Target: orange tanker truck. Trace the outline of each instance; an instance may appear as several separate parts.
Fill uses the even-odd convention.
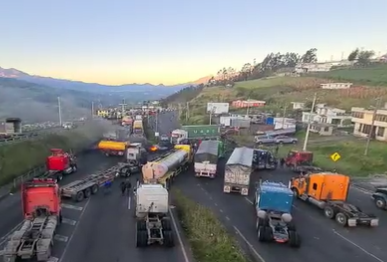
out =
[[[307,175],[302,175],[292,178],[289,184],[296,197],[304,201],[314,205],[323,210],[326,217],[336,220],[340,225],[345,226],[354,227],[358,225],[364,225],[372,227],[378,226],[379,220],[375,215],[366,213],[356,206],[347,202],[350,185],[350,179],[348,176],[336,173],[323,172],[319,173],[311,173]]]
[[[127,144],[127,142],[113,141],[106,140],[102,140],[98,143],[97,148],[97,149],[104,153],[107,156],[122,156],[124,155]]]

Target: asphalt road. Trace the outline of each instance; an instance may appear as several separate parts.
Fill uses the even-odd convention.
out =
[[[122,196],[119,187],[119,180],[113,184],[113,190],[109,195],[101,191],[96,195],[80,203],[75,203],[70,200],[62,200],[63,224],[57,229],[51,261],[70,262],[92,261],[101,262],[139,261],[176,262],[192,262],[192,255],[185,239],[180,233],[181,229],[174,216],[173,223],[176,247],[169,249],[161,247],[150,247],[143,250],[135,248],[135,221],[133,210],[134,204],[132,196]],[[21,210],[20,192],[0,202],[1,221],[0,226],[0,250],[3,249],[8,236],[19,227],[23,218]],[[93,152],[78,158],[79,172],[64,178],[63,185],[95,172],[104,170],[117,163],[118,159],[113,157],[108,158],[98,152]],[[135,184],[136,176],[132,178],[132,184]]]
[[[242,247],[255,261],[271,262],[280,261],[287,261],[291,262],[306,261],[324,262],[328,261],[337,262],[342,261],[361,262],[366,261],[387,262],[387,253],[384,249],[387,229],[387,212],[376,209],[370,199],[369,193],[354,189],[350,189],[349,201],[359,206],[364,210],[379,215],[381,225],[377,228],[342,228],[336,223],[324,217],[322,211],[297,200],[294,204],[293,217],[302,238],[302,247],[296,251],[288,246],[276,244],[263,244],[258,242],[255,229],[255,216],[252,204],[254,183],[258,182],[261,177],[263,180],[280,181],[287,184],[293,173],[286,170],[279,170],[272,172],[265,171],[253,174],[248,198],[240,195],[228,194],[223,194],[223,187],[224,159],[221,163],[219,175],[213,180],[202,178],[195,178],[193,173],[188,173],[176,181],[176,186],[194,200],[212,209],[232,234],[236,236]]]

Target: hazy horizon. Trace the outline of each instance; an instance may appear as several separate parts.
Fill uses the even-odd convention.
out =
[[[2,3],[0,14],[0,29],[2,33],[0,60],[0,66],[4,68],[15,68],[30,74],[84,82],[111,85],[119,85],[131,83],[143,83],[171,85],[189,82],[217,72],[220,68],[230,66],[240,69],[245,62],[253,62],[254,57],[258,63],[270,52],[296,52],[300,54],[313,47],[317,48],[320,61],[346,57],[350,51],[358,47],[387,53],[387,37],[383,25],[387,24],[387,17],[383,16],[387,7],[387,1],[377,0],[365,1],[315,1],[312,6],[306,0],[282,1],[200,1],[183,2],[175,0],[155,1],[128,1],[118,0],[110,3],[101,0],[67,1],[63,2],[15,0]]]

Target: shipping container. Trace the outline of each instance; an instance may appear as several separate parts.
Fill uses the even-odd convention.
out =
[[[196,177],[207,177],[214,178],[217,171],[217,165],[219,157],[219,141],[206,140],[201,142],[198,149],[195,154],[194,168]]]
[[[192,125],[188,126],[182,126],[182,129],[186,131],[188,134],[188,139],[192,139],[209,138],[216,138],[220,136],[220,126],[216,125]]]
[[[235,118],[231,119],[231,125],[232,127],[245,128],[249,128],[251,123],[251,120],[250,119],[240,118]]]
[[[242,147],[238,147],[240,148],[235,148],[233,152],[227,162],[225,167],[224,184],[224,193],[237,192],[243,195],[248,195],[248,191],[250,182],[250,177],[253,170],[253,161],[254,151],[252,148]]]

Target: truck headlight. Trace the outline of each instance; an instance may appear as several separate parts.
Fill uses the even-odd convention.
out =
[[[357,226],[357,220],[355,219],[348,219],[347,223],[349,227],[353,227]]]
[[[376,219],[371,219],[370,224],[370,226],[375,227],[379,225],[379,219],[375,218]]]

